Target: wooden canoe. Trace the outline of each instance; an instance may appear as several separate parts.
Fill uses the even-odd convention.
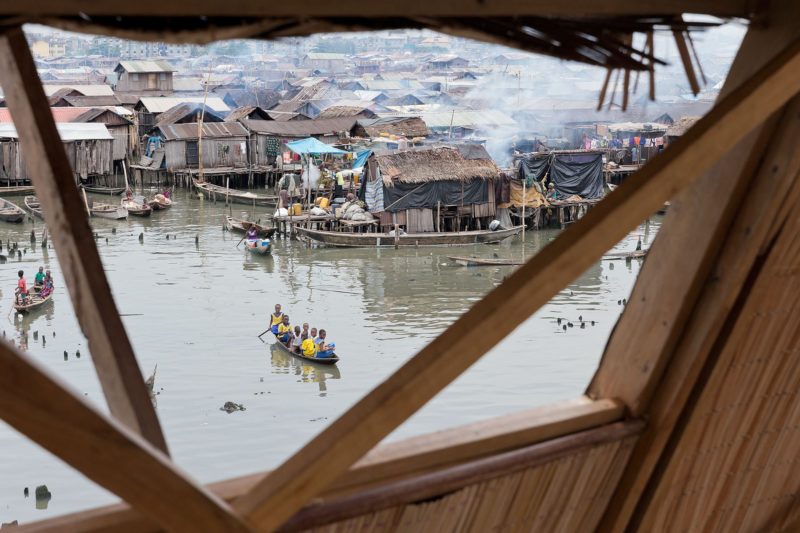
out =
[[[228,215],[224,215],[225,225],[228,230],[232,232],[246,233],[252,226],[255,226],[258,236],[264,238],[271,238],[274,234],[277,228],[269,228],[265,226],[245,220],[235,219]]]
[[[524,264],[524,261],[512,260],[513,259],[490,258],[458,257],[460,256],[449,256],[448,259],[460,265],[467,266],[516,266]]]
[[[200,182],[193,178],[194,187],[199,191],[208,199],[215,199],[223,201],[227,198],[228,202],[248,205],[269,206],[273,207],[277,205],[278,200],[277,196],[256,193],[218,186],[207,182]]]
[[[96,217],[114,220],[126,219],[128,215],[128,211],[125,207],[95,202],[90,208],[91,215]]]
[[[27,185],[25,186],[0,186],[0,196],[23,196],[32,195],[36,192],[32,185]]]
[[[334,365],[339,361],[339,357],[335,354],[331,357],[325,358],[308,357],[299,353],[294,353],[281,342],[277,339],[276,335],[276,341],[275,345],[280,349],[286,353],[290,355],[311,363],[317,364],[330,365]]]
[[[33,288],[29,292],[29,296],[26,304],[20,304],[15,299],[14,308],[17,312],[23,313],[32,311],[42,306],[48,302],[51,301],[54,291],[51,291],[47,296],[43,297],[38,293],[38,288]]]
[[[259,255],[265,255],[271,253],[271,241],[268,239],[264,239],[250,240],[248,239],[244,241],[245,243],[246,250],[251,253]]]
[[[454,232],[439,232],[412,234],[402,234],[397,237],[384,233],[358,233],[315,230],[294,225],[294,230],[299,237],[330,246],[347,247],[392,247],[396,245],[404,247],[429,246],[459,246],[477,244],[497,243],[516,235],[522,231],[522,226],[517,226],[509,229]]]
[[[114,195],[119,195],[123,193],[126,189],[125,187],[110,187],[98,185],[84,184],[80,184],[81,188],[88,192],[99,194]]]
[[[0,220],[12,223],[21,223],[24,219],[26,215],[26,212],[15,204],[0,197]]]
[[[146,203],[139,203],[134,200],[129,200],[126,198],[121,199],[121,206],[127,210],[128,214],[135,216],[144,217],[149,217],[152,213],[153,209]]]
[[[603,257],[604,260],[620,260],[639,259],[643,259],[646,255],[649,250],[645,249],[643,250],[638,250],[630,252],[613,252],[605,254]]]
[[[154,211],[167,209],[172,207],[173,203],[171,199],[168,198],[162,194],[156,194],[152,199],[147,202],[148,204]]]
[[[24,199],[24,203],[29,212],[34,216],[42,220],[44,220],[43,214],[41,210],[39,201],[36,196],[26,196]]]

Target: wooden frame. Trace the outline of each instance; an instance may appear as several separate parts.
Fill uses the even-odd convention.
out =
[[[403,494],[400,503],[427,491],[428,483],[441,483],[436,491],[467,482],[487,465],[504,466],[508,460],[542,460],[541,450],[580,440],[563,436],[586,424],[601,425],[620,419],[622,404],[601,399],[621,396],[633,416],[648,414],[653,385],[665,371],[666,357],[679,345],[677,363],[665,377],[675,388],[655,396],[655,429],[641,441],[654,449],[638,448],[603,525],[624,530],[635,513],[641,486],[647,485],[676,421],[667,412],[670,400],[685,403],[704,364],[692,358],[728,320],[728,305],[735,299],[751,266],[733,269],[732,292],[719,292],[712,284],[702,286],[742,192],[742,187],[760,167],[758,158],[750,155],[767,144],[760,125],[800,92],[800,44],[795,21],[778,8],[770,12],[786,17],[788,31],[743,54],[738,63],[750,61],[734,88],[679,141],[635,175],[469,311],[439,337],[274,472],[219,486],[233,499],[231,507],[178,472],[161,451],[167,447],[111,296],[61,145],[22,32],[14,26],[0,36],[0,79],[25,148],[33,155],[30,164],[82,329],[86,333],[112,414],[130,429],[104,418],[15,350],[0,345],[0,415],[20,430],[123,498],[158,526],[123,506],[45,522],[41,527],[131,530],[154,528],[228,530],[277,529],[327,487],[343,483],[346,491],[366,488],[346,485],[350,477],[369,485],[382,475],[392,479],[414,474],[415,480],[394,479],[393,485],[369,488],[350,499],[355,511],[366,502],[386,502],[386,491]],[[708,215],[714,226],[709,239],[692,255],[693,275],[684,306],[671,316],[670,331],[653,344],[654,366],[633,366],[633,387],[623,390],[600,370],[589,391],[602,400],[579,402],[544,424],[529,426],[519,420],[514,431],[489,431],[471,440],[429,439],[426,448],[388,453],[379,447],[373,454],[387,460],[374,462],[361,457],[565,286],[665,201],[700,179],[692,195],[707,193],[713,179],[700,177],[741,142],[743,156],[729,168],[745,167],[725,191],[725,200]],[[476,16],[530,8],[536,15],[584,15],[653,13],[653,9],[702,11],[713,14],[750,15],[750,1],[699,0],[649,6],[616,2],[561,5],[503,0],[472,7]],[[755,182],[781,186],[788,196],[784,204],[762,196],[729,236],[720,258],[740,258],[735,249],[754,221],[772,221],[759,229],[758,240],[744,252],[751,265],[780,229],[780,218],[792,209],[800,190],[764,167]],[[35,6],[14,6],[18,15],[30,7],[39,13],[70,14],[78,9],[91,15],[140,13],[142,6],[47,0]],[[219,4],[203,1],[188,8],[181,0],[164,4],[164,16],[207,9],[207,14],[260,14],[266,6],[243,0]],[[678,335],[698,294],[712,315],[711,330],[688,329],[682,338]],[[180,511],[143,493],[150,486],[173,486],[189,504]],[[403,14],[447,15],[457,5],[448,0],[430,6],[419,3],[397,7]],[[310,15],[344,14],[354,7],[314,2],[304,7]],[[595,435],[607,430],[622,438],[643,429],[637,421],[591,431]],[[22,376],[49,400],[61,400],[57,410],[19,387]],[[779,141],[780,167],[790,173],[800,164]],[[48,429],[65,425],[70,446],[60,450]],[[796,131],[797,102],[779,128],[784,136]],[[359,16],[392,14],[383,6],[358,4]],[[625,338],[626,320],[612,339],[606,362],[618,357],[613,340]],[[90,451],[110,444],[110,451],[98,461],[79,446],[84,441]],[[135,483],[129,484],[112,467],[122,460]],[[332,518],[313,503],[304,516]],[[279,16],[283,7],[269,4],[270,16]],[[536,451],[519,449],[543,438]],[[25,420],[25,408],[34,409],[37,418]],[[764,216],[769,208],[778,208],[779,218]],[[688,376],[691,382],[681,389],[679,378]],[[294,525],[312,524],[299,515]],[[784,9],[790,0],[777,0]]]

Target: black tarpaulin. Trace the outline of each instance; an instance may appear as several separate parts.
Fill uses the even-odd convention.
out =
[[[395,212],[408,209],[435,208],[438,201],[443,206],[449,205],[456,206],[488,203],[488,183],[480,178],[467,181],[434,181],[422,183],[395,183],[392,187],[384,186],[384,209],[389,212]]]
[[[532,187],[534,182],[540,182],[544,178],[550,167],[550,155],[543,155],[522,159],[520,160],[519,173],[520,180],[526,180],[526,187]]]
[[[550,169],[550,180],[554,183],[559,200],[573,195],[577,195],[585,199],[594,199],[603,197],[603,166],[601,153],[576,153],[572,154],[554,154]]]

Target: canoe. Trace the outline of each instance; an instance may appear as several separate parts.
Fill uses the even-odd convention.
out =
[[[41,210],[39,201],[36,196],[26,196],[24,199],[24,203],[29,212],[34,216],[42,220],[44,220],[43,214]]]
[[[134,200],[129,200],[126,198],[121,199],[121,207],[125,208],[130,215],[142,217],[149,217],[152,213],[153,209],[146,203],[141,203]]]
[[[21,313],[25,312],[29,312],[42,306],[51,300],[53,295],[53,290],[45,298],[39,295],[35,287],[33,291],[29,291],[29,297],[26,304],[23,305],[18,303],[15,298],[14,308],[16,311]]]
[[[277,196],[256,193],[234,189],[230,189],[212,184],[207,182],[200,182],[193,178],[194,186],[208,199],[215,199],[223,201],[227,198],[230,203],[235,203],[248,205],[271,206],[277,206],[278,200]]]
[[[477,258],[469,257],[449,256],[448,259],[460,265],[467,266],[514,266],[523,264],[525,262],[511,259],[489,258]]]
[[[24,219],[26,215],[25,211],[10,201],[0,198],[0,220],[12,223],[21,223]]]
[[[154,211],[168,209],[173,205],[173,201],[162,194],[156,194],[152,199],[148,201],[148,204]]]
[[[123,193],[126,189],[125,187],[110,187],[97,185],[85,184],[80,184],[81,188],[88,192],[100,194],[115,195],[119,195]]]
[[[284,352],[290,355],[311,363],[327,365],[331,365],[335,364],[339,361],[339,357],[335,354],[331,357],[325,358],[308,357],[299,353],[295,353],[288,349],[284,344],[277,340],[277,336],[275,345]]]
[[[347,247],[392,247],[396,245],[404,247],[429,246],[459,246],[486,243],[496,243],[521,233],[523,226],[518,226],[509,229],[469,231],[459,232],[439,232],[412,234],[402,234],[398,237],[385,233],[358,233],[315,230],[299,226],[294,226],[293,230],[302,238],[330,246]]]
[[[95,202],[90,208],[91,215],[96,217],[115,220],[126,219],[128,215],[128,211],[125,207]]]
[[[0,186],[0,196],[21,196],[32,195],[36,192],[32,184],[27,186]]]
[[[645,257],[648,251],[647,249],[642,249],[644,250],[640,250],[629,252],[614,252],[605,254],[603,257],[604,260],[622,260],[637,259],[641,259]]]
[[[244,241],[245,245],[247,251],[258,255],[265,255],[271,253],[271,241],[268,239],[264,239],[250,240],[248,239]]]
[[[252,226],[255,226],[259,237],[266,238],[271,238],[275,232],[277,228],[270,228],[251,222],[245,220],[235,219],[228,215],[224,215],[225,225],[229,231],[234,232],[246,233]]]

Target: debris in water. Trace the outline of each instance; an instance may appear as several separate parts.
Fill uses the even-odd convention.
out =
[[[627,299],[623,299],[622,302],[623,307],[625,305],[627,305]]]
[[[241,404],[239,404],[229,401],[228,401],[219,409],[222,411],[224,411],[229,414],[235,411],[243,411],[247,409]]]
[[[75,354],[76,358],[80,358],[81,356],[79,349],[78,351],[77,349]]]
[[[593,326],[595,326],[595,322],[593,319],[591,322],[592,327]]]
[[[108,238],[105,238],[105,241],[107,245],[109,243]]]
[[[580,322],[584,322],[583,321],[582,315],[579,315],[578,319]]]
[[[583,329],[585,329],[585,323],[583,322],[580,323],[580,328]]]
[[[36,506],[37,509],[47,509],[50,499],[51,501],[52,495],[45,484],[40,486],[37,486],[35,490]]]
[[[23,493],[26,498],[29,497],[29,488],[27,487],[25,487]]]
[[[562,318],[557,318],[557,324],[560,325],[561,325],[562,321]]]
[[[199,244],[199,236],[197,233],[195,236],[195,243],[196,245]]]
[[[567,324],[570,328],[574,327],[573,323],[569,322]]]
[[[67,361],[68,359],[68,354],[66,350],[64,352],[64,361]]]
[[[564,331],[568,330],[567,329],[567,325],[566,324],[562,326]]]
[[[143,243],[144,239],[144,237],[143,232],[139,235],[138,239],[140,243]]]
[[[111,234],[116,234],[117,231],[115,227],[113,228],[112,228],[111,232],[113,233]]]
[[[38,340],[38,330],[37,330],[33,332],[33,336],[34,340]]]

